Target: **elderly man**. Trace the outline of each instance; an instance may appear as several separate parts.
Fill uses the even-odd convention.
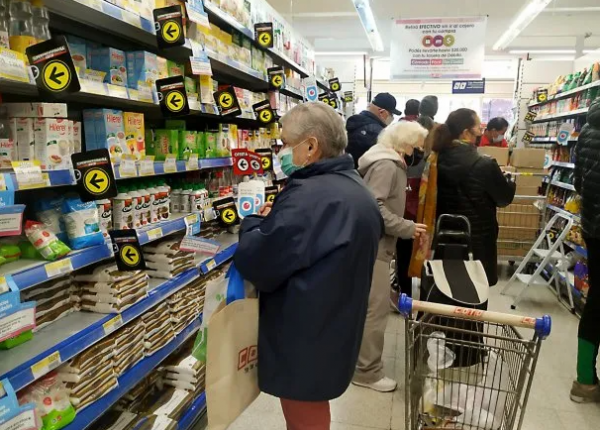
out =
[[[343,121],[331,107],[318,102],[298,105],[281,118],[283,148],[279,155],[283,171],[289,176],[289,181],[272,206],[268,204],[261,209],[260,216],[246,217],[241,225],[239,244],[235,257],[236,266],[243,276],[255,285],[260,294],[259,351],[259,383],[261,390],[280,398],[289,430],[326,430],[330,428],[329,401],[344,393],[351,381],[357,361],[366,316],[370,286],[380,237],[383,231],[383,222],[376,202],[354,169],[353,157],[344,154],[347,140]]]

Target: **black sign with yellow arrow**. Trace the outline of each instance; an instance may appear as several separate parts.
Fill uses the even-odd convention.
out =
[[[330,99],[329,94],[325,93],[323,93],[318,96],[318,100],[326,104],[328,104],[330,103]]]
[[[177,46],[181,46],[185,44],[185,39],[183,23],[183,18],[181,6],[177,5],[156,9],[153,12],[155,23],[157,41],[159,48],[168,48]]]
[[[220,199],[213,202],[213,208],[218,218],[220,224],[224,227],[229,227],[234,225],[239,224],[239,218],[236,204],[232,197],[225,197],[227,198]]]
[[[264,125],[269,124],[276,121],[277,119],[269,101],[265,99],[264,101],[257,103],[253,105],[253,109],[256,117],[259,122]]]
[[[279,66],[278,66],[267,69],[267,71],[269,82],[269,90],[279,90],[285,87],[285,74],[283,68]]]
[[[335,93],[334,93],[330,95],[328,99],[329,102],[328,103],[332,108],[337,109],[338,109],[339,106],[338,99]]]
[[[341,85],[339,79],[340,78],[331,78],[333,79],[329,79],[329,86],[331,91],[333,92],[337,92],[341,90]]]
[[[113,247],[115,258],[119,271],[134,271],[147,269],[146,267],[143,253],[135,230],[111,230],[109,233],[113,243]]]
[[[214,93],[213,95],[219,109],[221,116],[238,116],[241,112],[240,106],[233,87],[230,86],[225,88]]]
[[[259,23],[255,24],[255,38],[259,45],[260,46],[265,49],[269,48],[273,48],[274,44],[273,29],[273,23],[269,22],[270,23]]]
[[[117,195],[117,187],[108,149],[99,149],[80,153],[72,154],[71,158],[74,170],[80,197],[83,202],[112,198]]]
[[[160,79],[156,81],[156,85],[161,108],[164,116],[169,117],[185,115],[189,114],[190,110],[184,83],[184,77],[180,75],[167,78]]]
[[[273,156],[273,152],[271,149],[263,148],[259,148],[261,149],[256,149],[255,151],[261,158],[261,160],[263,171],[269,171],[273,169],[273,165],[272,160]]]
[[[277,186],[269,186],[265,188],[265,201],[273,203],[279,191]]]
[[[58,97],[62,94],[66,94],[80,91],[80,86],[77,75],[69,50],[68,45],[64,36],[57,36],[50,40],[28,47],[26,51],[36,83],[37,87],[45,93]]]
[[[536,93],[536,99],[537,103],[543,103],[547,101],[548,99],[548,89],[538,89]]]

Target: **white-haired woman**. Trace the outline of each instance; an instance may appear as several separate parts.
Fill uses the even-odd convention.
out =
[[[368,312],[357,366],[353,380],[353,384],[384,392],[394,391],[398,383],[384,375],[382,357],[385,331],[389,309],[390,285],[389,278],[389,265],[393,257],[398,238],[408,239],[417,237],[425,232],[426,226],[404,219],[407,181],[407,164],[404,157],[412,157],[415,148],[422,148],[428,131],[416,122],[400,122],[386,128],[380,135],[377,143],[359,159],[358,169],[377,201],[384,221],[385,233],[380,241],[369,298]]]

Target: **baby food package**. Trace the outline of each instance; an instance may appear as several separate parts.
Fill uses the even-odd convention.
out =
[[[96,149],[101,149],[105,148],[109,150],[110,155],[112,162],[119,162],[123,153],[127,153],[127,148],[123,116],[123,112],[119,110],[103,109],[98,109],[94,114],[96,137]]]
[[[84,109],[83,112],[83,124],[85,143],[85,148],[87,151],[97,149],[97,143],[96,132],[95,119],[96,109]]]
[[[87,46],[85,40],[74,36],[68,35],[66,36],[70,54],[73,61],[74,65],[78,70],[79,75],[82,75],[88,67],[87,62]]]
[[[64,201],[63,197],[59,196],[58,197],[44,198],[35,201],[34,206],[36,218],[45,225],[48,230],[53,233],[62,241],[66,241],[67,239],[66,229],[62,220],[62,206]]]
[[[178,159],[183,160],[189,160],[190,156],[198,153],[196,141],[197,141],[196,131],[179,131],[179,140],[178,149],[179,153],[178,155]]]
[[[179,134],[178,130],[173,130],[159,129],[155,131],[154,151],[155,161],[161,161],[165,160],[167,155],[172,154],[178,154],[178,142]]]
[[[35,149],[36,159],[40,161],[42,169],[55,170],[68,169],[71,153],[71,147],[69,130],[72,129],[72,122],[68,120],[62,119],[44,118],[35,120],[34,127]]]
[[[132,51],[127,53],[127,68],[128,84],[129,88],[138,88],[140,81],[150,86],[153,87],[156,81],[159,77],[158,66],[158,62],[156,54],[144,51]]]
[[[82,152],[81,128],[82,124],[78,121],[73,121],[73,127],[72,125],[73,135],[73,147],[74,153],[78,153]]]
[[[104,243],[104,237],[100,229],[100,223],[97,206],[94,201],[85,203],[78,197],[70,197],[65,199],[63,206],[63,219],[72,249],[80,249]]]
[[[35,144],[34,125],[35,119],[31,118],[15,118],[17,147],[18,159],[22,161],[27,161],[35,159]]]
[[[129,112],[124,112],[124,121],[125,135],[127,150],[127,154],[132,155],[138,160],[142,159],[145,155],[145,139],[144,118],[144,114]]]
[[[39,222],[27,221],[25,225],[25,232],[28,239],[36,249],[42,256],[45,260],[53,261],[68,254],[71,250],[71,249],[58,239],[54,233],[51,233],[45,225]]]
[[[127,66],[125,53],[120,50],[112,48],[100,48],[92,50],[92,59],[91,63],[92,69],[102,71],[106,73],[104,81],[114,85],[127,86]]]

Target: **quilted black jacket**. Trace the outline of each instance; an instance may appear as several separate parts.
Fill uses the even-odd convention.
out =
[[[348,135],[348,146],[346,152],[353,156],[356,169],[358,166],[358,161],[372,146],[376,144],[378,136],[386,126],[381,120],[369,111],[364,111],[359,114],[349,117],[347,121],[346,127]]]
[[[582,227],[586,236],[598,239],[600,238],[600,99],[596,99],[592,104],[588,113],[587,119],[587,123],[583,128],[579,137],[575,152],[575,187],[577,191],[582,197]]]
[[[438,180],[437,215],[445,214],[464,215],[470,220],[472,232],[472,243],[474,258],[481,261],[484,266],[490,286],[494,285],[498,282],[497,265],[497,250],[498,226],[496,214],[496,207],[504,207],[510,204],[514,198],[516,186],[513,182],[506,179],[495,160],[489,157],[479,155],[475,146],[455,141],[452,146],[440,152],[438,160]]]

